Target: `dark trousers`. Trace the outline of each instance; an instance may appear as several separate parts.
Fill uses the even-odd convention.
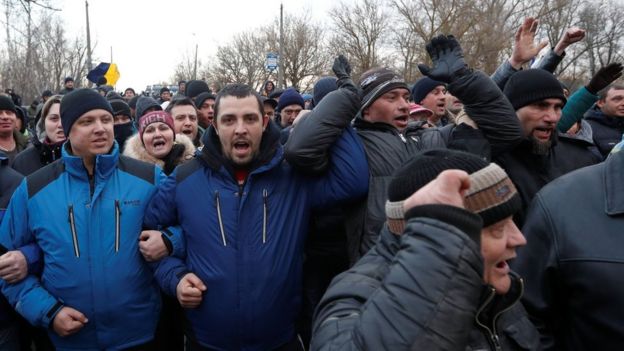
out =
[[[162,308],[158,325],[156,331],[154,342],[156,347],[155,351],[184,351],[184,316],[183,311],[176,298],[166,295],[162,292]]]
[[[297,324],[297,330],[304,344],[308,349],[311,339],[313,318],[315,310],[322,297],[326,291],[333,278],[347,269],[349,264],[347,254],[341,257],[336,255],[308,255],[303,266],[303,295],[301,312]]]
[[[274,351],[304,351],[303,346],[298,338],[294,338],[294,339],[287,343],[273,350]],[[187,346],[186,351],[215,351],[214,349],[208,348],[201,345],[195,341],[187,337]]]

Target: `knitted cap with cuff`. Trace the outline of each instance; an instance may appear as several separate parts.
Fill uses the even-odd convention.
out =
[[[142,143],[143,141],[143,135],[146,128],[151,124],[157,122],[161,122],[167,124],[171,129],[174,133],[174,141],[175,139],[175,130],[173,117],[167,112],[163,111],[152,111],[139,118],[138,125],[139,129],[139,133]]]
[[[80,89],[74,90],[66,95],[61,99],[60,109],[61,121],[65,136],[69,136],[71,128],[76,121],[84,114],[92,110],[101,109],[113,114],[113,110],[109,102],[95,90],[84,88]]]
[[[512,105],[515,110],[539,101],[550,98],[555,98],[560,99],[565,103],[567,101],[563,93],[563,89],[560,83],[554,75],[542,69],[529,69],[517,72],[510,77],[504,88],[504,93]]]
[[[403,79],[398,74],[387,68],[379,68],[375,69],[372,69],[364,73],[360,78],[359,86],[362,91],[361,107],[360,112],[369,107],[374,101],[387,92],[397,88],[406,89],[409,93],[409,88]]]
[[[443,149],[433,149],[417,155],[396,171],[393,179],[388,188],[388,201],[386,205],[387,224],[392,232],[401,233],[405,226],[403,206],[403,201],[434,179],[444,170],[456,169],[466,171],[470,176],[470,187],[466,193],[464,205],[467,210],[476,214],[482,218],[484,227],[491,225],[512,215],[521,208],[520,198],[515,187],[503,169],[493,163],[489,163],[475,155],[465,152]]]

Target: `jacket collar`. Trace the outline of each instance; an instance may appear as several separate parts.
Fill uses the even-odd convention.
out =
[[[262,136],[259,155],[256,159],[253,160],[250,169],[250,173],[257,173],[271,168],[280,163],[283,157],[283,149],[280,143],[280,131],[276,124],[270,121]],[[223,154],[219,138],[213,125],[210,125],[202,137],[203,147],[196,152],[196,157],[212,169],[216,171],[223,167],[234,177],[234,168],[230,160],[226,159]]]
[[[614,128],[624,128],[624,119],[616,117],[612,117],[604,114],[595,103],[584,115],[585,119],[593,120],[603,125]]]
[[[605,200],[605,210],[608,215],[618,215],[624,213],[624,183],[621,178],[624,173],[624,152],[620,151],[609,156],[605,162],[604,168]]]
[[[488,327],[492,326],[495,318],[503,312],[510,309],[521,299],[524,292],[524,282],[517,273],[510,271],[509,275],[511,280],[510,289],[505,295],[497,295],[493,287],[489,285],[485,285],[483,289],[477,314],[475,317],[477,321]]]
[[[108,179],[116,168],[118,163],[119,151],[117,142],[115,141],[111,150],[108,154],[96,155],[94,170],[95,181],[98,182]],[[84,166],[82,158],[72,155],[69,150],[70,142],[68,141],[63,144],[62,151],[62,158],[65,165],[65,170],[73,176],[81,179],[88,180],[88,174],[86,169]]]
[[[354,120],[353,124],[354,128],[361,130],[369,130],[386,132],[390,132],[395,134],[399,134],[399,131],[393,126],[386,123],[378,122],[371,122],[366,120],[359,114]]]

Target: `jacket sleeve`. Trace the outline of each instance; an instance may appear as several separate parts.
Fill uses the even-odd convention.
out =
[[[569,97],[562,111],[562,116],[557,125],[557,129],[561,132],[565,133],[573,124],[582,119],[586,111],[592,107],[594,103],[598,100],[597,96],[589,92],[585,87],[582,87]]]
[[[521,126],[514,109],[511,104],[494,82],[483,73],[478,70],[456,80],[449,85],[449,91],[463,103],[465,111],[476,124],[490,144],[491,152],[493,158],[516,146],[523,138]]]
[[[519,72],[511,65],[508,60],[505,60],[496,70],[490,77],[499,88],[502,92],[508,80],[514,73]]]
[[[549,213],[542,201],[539,192],[529,208],[525,223],[522,230],[527,240],[527,245],[519,249],[517,258],[512,263],[512,268],[526,281],[523,304],[532,321],[540,333],[541,343],[544,349],[555,349],[554,336],[556,328],[556,323],[560,316],[565,315],[565,311],[557,311],[557,296],[560,296],[559,289],[558,265],[556,257],[556,244],[554,236],[556,229],[552,225]]]
[[[177,182],[176,177],[176,170],[168,178],[157,168],[156,182],[157,186],[156,192],[152,197],[146,208],[143,224],[144,229],[158,230],[162,232],[164,241],[170,251],[170,255],[182,258],[186,257],[186,250],[185,241],[182,230],[178,225],[177,207],[175,201],[175,194]]]
[[[24,256],[26,259],[27,265],[27,269],[29,274],[39,275],[41,273],[43,265],[43,259],[42,261],[43,256],[40,247],[35,243],[30,243],[23,246],[18,249]]]
[[[479,217],[464,210],[448,206],[432,205],[414,209],[401,239],[400,251],[388,262],[390,269],[377,271],[387,273],[361,276],[358,272],[370,263],[365,259],[359,262],[348,272],[334,280],[319,305],[314,323],[312,350],[465,350],[478,306],[482,287],[482,274],[483,270],[478,240],[473,238],[480,236],[481,222]]]
[[[25,318],[33,325],[47,328],[62,306],[62,302],[50,294],[46,289],[42,287],[38,278],[30,272],[25,279],[13,284],[8,284],[0,278],[0,288],[11,305]],[[27,209],[28,193],[26,180],[24,180],[14,193],[8,209],[0,227],[0,244],[10,250],[14,250],[21,247],[35,243],[35,239],[28,226],[28,213]]]
[[[179,258],[170,256],[162,259],[157,262],[151,263],[150,266],[154,272],[154,276],[161,289],[167,294],[174,297],[176,296],[177,285],[183,276],[190,272],[183,261]]]
[[[565,56],[565,52],[560,56],[555,53],[554,48],[550,48],[552,49],[538,62],[536,66],[531,68],[543,69],[547,71],[553,73]]]
[[[341,134],[338,139],[331,148],[329,170],[321,176],[312,178],[312,206],[315,208],[320,208],[327,205],[331,205],[341,201],[350,200],[354,200],[362,198],[367,194],[369,185],[369,169],[364,148],[360,139],[352,127],[347,127]]]
[[[319,174],[325,171],[329,166],[330,147],[340,136],[342,132],[350,123],[357,113],[360,106],[359,98],[353,93],[345,89],[339,89],[326,95],[318,105],[294,127],[285,146],[285,158],[291,166],[300,171]]]

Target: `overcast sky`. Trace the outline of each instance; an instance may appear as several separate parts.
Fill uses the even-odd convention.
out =
[[[217,46],[226,43],[235,33],[256,27],[274,20],[279,17],[280,0],[168,0],[89,0],[89,11],[92,43],[97,43],[93,53],[94,67],[100,61],[109,62],[112,48],[113,62],[118,65],[121,76],[116,87],[119,91],[131,86],[138,91],[144,90],[147,85],[169,80],[177,64],[186,55],[193,57],[196,43],[198,44],[198,56],[204,63],[209,55],[213,55]],[[70,38],[86,33],[84,0],[58,0],[58,7],[62,9],[61,15]],[[326,14],[336,1],[328,0],[284,0],[284,12],[299,14],[306,10],[316,21],[325,22]]]

